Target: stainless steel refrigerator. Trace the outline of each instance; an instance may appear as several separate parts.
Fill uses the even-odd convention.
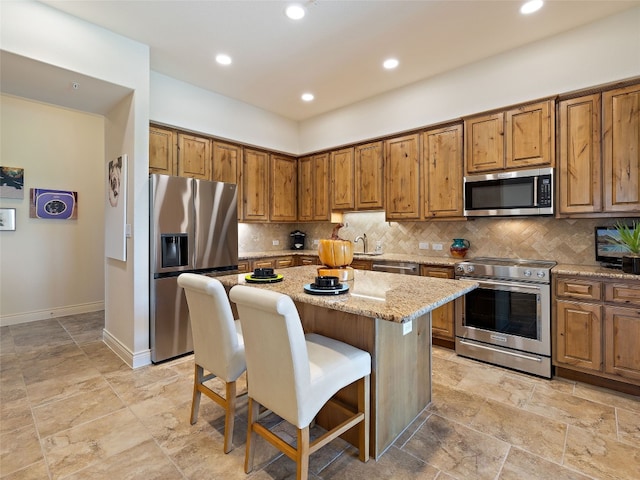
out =
[[[235,184],[207,181],[189,178],[152,174],[150,178],[150,334],[151,360],[155,363],[170,359],[193,351],[191,331],[185,294],[177,283],[177,276],[184,272],[204,273],[212,275],[230,273],[238,268],[237,188]]]

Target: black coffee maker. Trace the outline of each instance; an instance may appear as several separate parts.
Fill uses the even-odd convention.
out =
[[[291,238],[291,243],[290,248],[293,250],[303,250],[305,245],[305,240],[306,234],[298,230],[291,232],[290,236]]]

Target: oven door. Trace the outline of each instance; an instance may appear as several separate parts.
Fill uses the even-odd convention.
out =
[[[465,339],[470,339],[506,348],[549,356],[551,352],[550,331],[550,285],[488,280],[479,280],[479,287],[456,300],[456,336]],[[478,280],[466,277],[461,279]]]

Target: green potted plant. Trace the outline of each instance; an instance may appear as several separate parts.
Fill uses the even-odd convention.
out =
[[[622,268],[625,273],[640,274],[640,221],[634,221],[632,227],[619,221],[614,225],[620,237],[619,244],[627,248],[629,252],[622,255]]]

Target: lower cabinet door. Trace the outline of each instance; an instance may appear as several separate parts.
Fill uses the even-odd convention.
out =
[[[602,351],[601,306],[596,304],[558,300],[556,304],[556,317],[557,321],[556,332],[557,336],[556,353],[556,362],[598,371],[602,371]]]
[[[640,381],[640,308],[632,308],[605,306],[605,372],[623,377]]]

